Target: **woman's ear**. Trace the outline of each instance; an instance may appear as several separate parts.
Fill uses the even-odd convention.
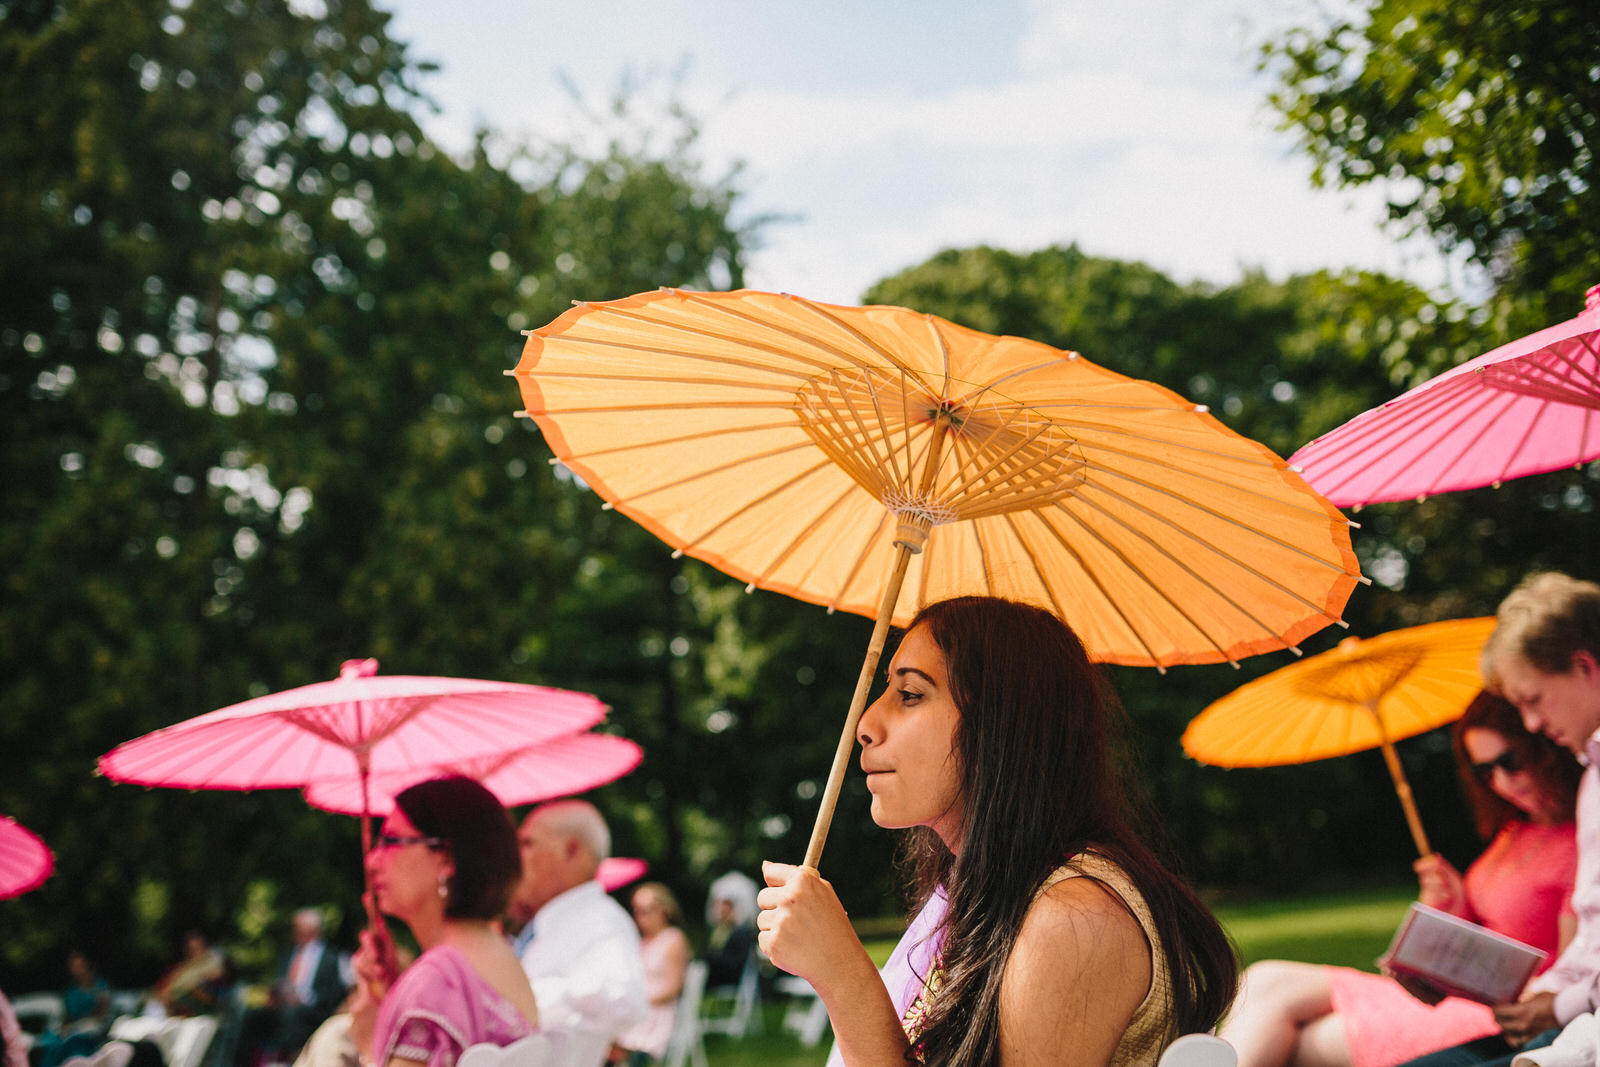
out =
[[[1572,669],[1578,671],[1585,677],[1592,681],[1600,682],[1600,659],[1593,653],[1585,649],[1580,649],[1572,655]]]

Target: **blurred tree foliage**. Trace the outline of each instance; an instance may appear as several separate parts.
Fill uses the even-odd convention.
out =
[[[784,803],[751,795],[756,781],[791,790],[732,761],[699,784],[682,723],[720,711],[721,748],[740,735],[739,714],[766,662],[736,628],[721,578],[671,561],[661,545],[558,476],[505,376],[521,343],[516,331],[552,319],[574,295],[603,299],[670,282],[705,287],[738,284],[752,224],[735,224],[733,176],[704,176],[692,158],[693,126],[657,152],[620,142],[600,158],[480,142],[465,160],[440,152],[416,126],[415,64],[364,0],[334,3],[313,17],[276,0],[84,0],[70,4],[0,4],[1,95],[0,264],[9,312],[0,331],[0,398],[6,430],[0,546],[6,592],[0,623],[0,809],[40,832],[58,853],[57,875],[8,909],[4,989],[59,982],[67,944],[83,944],[118,982],[150,981],[190,925],[233,941],[278,937],[289,908],[322,901],[351,916],[360,873],[355,822],[310,813],[294,795],[184,794],[116,787],[92,774],[94,757],[134,735],[249,696],[332,676],[346,656],[377,655],[388,672],[505,677],[594,689],[615,706],[614,727],[644,743],[650,756],[628,792],[609,797],[622,849],[646,852],[663,875],[683,877],[692,842],[703,864],[752,861],[761,844],[729,850],[722,821],[689,806],[726,785],[745,809],[776,819]],[[789,665],[791,699],[769,702],[772,713],[811,711]],[[699,682],[720,655],[716,685]]]
[[[1263,46],[1262,62],[1280,81],[1271,101],[1315,161],[1317,182],[1349,186],[1381,181],[1387,190],[1391,217],[1404,231],[1429,233],[1445,250],[1460,250],[1488,271],[1495,285],[1497,314],[1511,314],[1508,298],[1519,297],[1518,332],[1566,319],[1582,309],[1584,290],[1600,281],[1595,235],[1600,206],[1600,25],[1588,0],[1372,0],[1354,7],[1351,17],[1296,30]]]

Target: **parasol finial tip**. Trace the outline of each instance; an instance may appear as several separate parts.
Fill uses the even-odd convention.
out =
[[[1355,654],[1359,651],[1362,644],[1362,638],[1352,635],[1342,639],[1337,647],[1340,654],[1346,656],[1350,656]]]
[[[602,511],[610,511],[614,510],[614,505],[611,501],[607,501],[602,504]]]
[[[377,672],[379,662],[374,658],[369,657],[364,659],[352,659],[344,661],[340,667],[339,675],[340,679],[350,679],[374,676]]]
[[[1209,413],[1209,406],[1202,404],[1193,405],[1193,411],[1202,414]]]
[[[1600,285],[1590,287],[1586,292],[1585,297],[1585,310],[1592,310],[1600,306]]]
[[[674,549],[669,558],[676,559],[680,559],[683,557],[684,553],[682,549]]]
[[[753,594],[756,588],[756,583],[750,581],[744,588],[744,592],[747,594]]]

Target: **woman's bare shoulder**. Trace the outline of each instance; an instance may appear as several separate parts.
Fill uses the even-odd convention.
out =
[[[1078,1049],[1079,1063],[1107,1063],[1150,988],[1152,973],[1150,946],[1137,919],[1113,891],[1091,878],[1077,877],[1059,881],[1040,894],[1029,909],[1007,964],[1001,991],[1002,1061],[1007,1064],[1049,1063],[1034,1054],[1067,1048]]]
[[[1076,960],[1092,962],[1109,956],[1126,966],[1135,962],[1131,957],[1143,959],[1147,985],[1150,947],[1139,921],[1116,892],[1091,876],[1060,879],[1036,897],[1026,916],[1014,952],[1023,951],[1069,956],[1057,962],[1071,968]]]

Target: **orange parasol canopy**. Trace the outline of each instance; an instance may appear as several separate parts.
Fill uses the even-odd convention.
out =
[[[671,545],[750,584],[878,619],[806,862],[813,865],[890,621],[904,625],[923,604],[957,594],[988,593],[1042,605],[1068,621],[1097,660],[1148,666],[1229,661],[1290,646],[1335,621],[1360,575],[1346,519],[1276,456],[1164,387],[1115,374],[1075,354],[1018,338],[991,336],[897,306],[840,307],[772,293],[663,290],[602,303],[582,303],[530,337],[514,374],[529,415],[538,422],[557,458],[609,502]]]
[[[1492,616],[1439,622],[1394,631],[1369,639],[1348,637],[1333,649],[1254,680],[1208,706],[1187,728],[1180,743],[1195,760],[1223,767],[1256,767],[1302,763],[1381,747],[1417,845],[1423,856],[1431,851],[1392,743],[1456,720],[1483,686],[1478,655],[1497,622]]]

